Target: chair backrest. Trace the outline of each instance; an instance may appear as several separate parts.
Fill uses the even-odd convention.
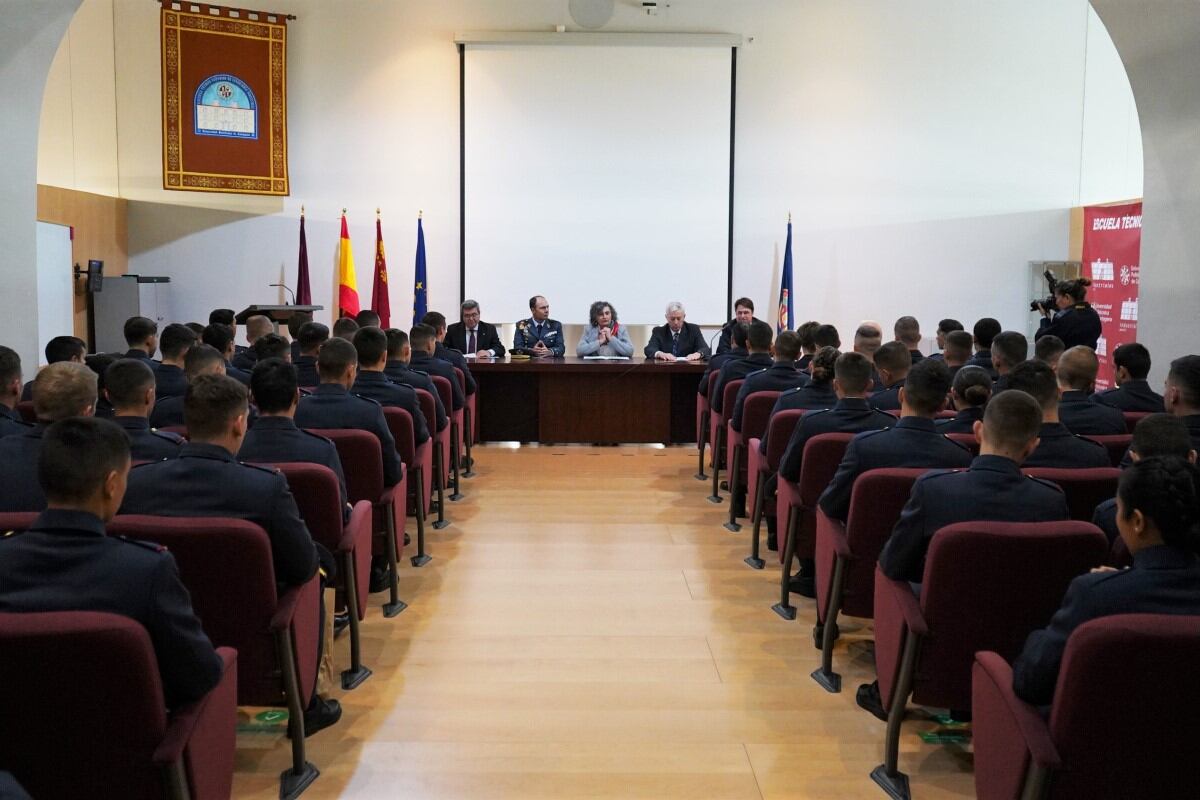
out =
[[[335,473],[327,466],[311,463],[292,462],[270,464],[281,472],[288,481],[289,488],[296,501],[301,516],[314,540],[326,547],[331,552],[337,552],[343,529],[343,518],[338,481]]]
[[[431,436],[437,436],[437,425],[436,404],[433,394],[424,389],[416,389],[417,396],[421,411],[426,420]]]
[[[163,426],[158,430],[174,433],[186,439],[190,439],[187,427],[184,425],[173,425],[169,426]]]
[[[913,693],[915,703],[949,708],[969,708],[971,703],[971,673],[975,651],[992,650],[1011,662],[1020,652],[1029,633],[1046,625],[1060,606],[1067,586],[1074,578],[1103,563],[1108,545],[1103,533],[1090,523],[1075,521],[1027,523],[969,522],[947,526],[936,533],[929,547],[920,602],[930,634],[923,642]]]
[[[463,369],[457,366],[454,366],[454,370],[459,389],[465,396],[466,392],[466,386],[465,375]]]
[[[979,455],[980,449],[980,443],[974,434],[964,433],[950,433],[945,435],[949,439],[966,447],[971,451],[973,456]]]
[[[1154,412],[1132,412],[1126,411],[1122,413],[1125,421],[1127,432],[1132,434],[1137,423],[1143,418]]]
[[[1026,474],[1053,482],[1063,489],[1072,519],[1088,522],[1092,520],[1095,509],[1098,504],[1115,496],[1121,472],[1118,468],[1101,468],[1079,469],[1039,468],[1030,468],[1023,470]]]
[[[722,393],[722,400],[721,425],[724,426],[732,417],[737,395],[745,379],[737,379],[728,382],[723,386]]]
[[[1111,465],[1119,467],[1132,442],[1132,434],[1114,434],[1110,435],[1090,435],[1083,437],[1103,445],[1107,449]]]
[[[1064,768],[1053,777],[1052,797],[1200,797],[1200,773],[1196,761],[1196,743],[1200,738],[1200,682],[1196,681],[1195,668],[1200,661],[1200,616],[1121,615],[1091,620],[1074,631],[1067,642],[1048,725]]]
[[[0,514],[0,536],[9,531],[22,531],[26,530],[31,526],[38,516],[38,512],[4,512]]]
[[[437,375],[429,375],[446,411],[447,415],[453,416],[454,412],[453,401],[453,393],[451,385],[448,379]]]
[[[147,632],[133,619],[109,613],[79,611],[39,613],[0,613],[0,685],[5,687],[4,709],[0,716],[0,765],[13,774],[33,798],[77,797],[95,793],[112,797],[151,798],[164,796],[162,774],[153,761],[154,751],[163,739],[167,723],[155,653]]]
[[[336,447],[346,480],[348,497],[352,504],[365,499],[373,504],[379,501],[384,491],[384,482],[382,458],[380,441],[375,435],[367,431],[352,429],[322,429],[316,432],[332,441]]]
[[[765,462],[770,472],[777,472],[781,461],[795,428],[806,411],[802,409],[785,409],[769,417],[766,431],[767,445]]]
[[[17,410],[23,421],[30,423],[34,423],[37,421],[35,407],[33,401],[29,400],[19,401],[17,405]]]
[[[956,417],[957,413],[954,409],[945,409],[936,413],[935,419],[952,419]]]
[[[771,416],[771,412],[781,392],[769,390],[763,390],[751,394],[746,398],[743,406],[741,424],[741,432],[743,439],[747,441],[752,438],[761,438],[766,430]]]
[[[711,402],[716,381],[719,376],[719,369],[710,372],[707,379],[707,386],[706,390],[710,409],[711,407]]]
[[[407,410],[395,407],[384,407],[383,411],[388,428],[395,442],[396,448],[401,460],[410,470],[414,467],[416,456],[416,448],[414,422],[412,417]],[[436,425],[436,419],[434,419],[434,429]]]
[[[913,484],[918,477],[929,470],[918,468],[887,468],[868,470],[857,477],[853,485],[846,527],[847,542],[852,556],[847,572],[843,590],[843,611],[853,616],[869,618],[873,615],[875,565],[910,495]]]
[[[808,440],[805,445],[798,484],[801,502],[805,508],[814,509],[821,494],[831,481],[844,455],[848,445],[855,433],[827,433],[815,436]]]

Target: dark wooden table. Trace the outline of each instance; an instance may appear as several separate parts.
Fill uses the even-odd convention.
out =
[[[684,443],[695,442],[695,407],[697,387],[705,362],[668,363],[636,358],[626,361],[590,361],[574,357],[509,361],[505,359],[470,363],[479,388],[479,440],[554,443]]]

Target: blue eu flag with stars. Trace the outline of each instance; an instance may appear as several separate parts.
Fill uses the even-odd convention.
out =
[[[420,324],[421,320],[427,312],[427,280],[426,259],[422,220],[419,215],[415,263],[413,313],[413,326]]]

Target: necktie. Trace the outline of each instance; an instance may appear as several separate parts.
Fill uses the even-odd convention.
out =
[[[535,333],[537,338],[541,340],[542,332],[542,323],[538,321],[535,325]]]
[[[468,352],[473,354],[477,352],[476,341],[476,332],[473,328],[470,332],[468,346]]]
[[[678,348],[679,344],[679,335],[678,331],[673,333],[672,350],[672,356],[679,356]]]

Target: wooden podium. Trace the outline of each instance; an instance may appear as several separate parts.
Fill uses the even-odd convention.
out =
[[[235,316],[236,323],[243,326],[249,317],[262,314],[272,320],[277,326],[281,323],[285,323],[295,314],[301,312],[311,314],[316,311],[323,310],[324,306],[316,305],[250,305]]]

